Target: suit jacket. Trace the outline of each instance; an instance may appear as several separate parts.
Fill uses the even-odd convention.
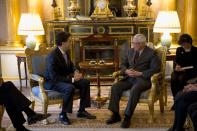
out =
[[[125,70],[128,69],[133,68],[135,70],[139,71],[143,73],[143,75],[138,78],[145,80],[150,80],[151,76],[155,73],[158,73],[160,71],[161,61],[158,56],[156,52],[152,49],[146,46],[145,47],[143,51],[140,55],[136,62],[134,62],[134,58],[136,53],[133,48],[129,49],[127,53],[122,57],[121,68],[121,72],[124,74],[125,74]],[[126,76],[125,78],[128,78],[128,76],[124,75]]]
[[[178,47],[176,51],[176,53],[175,64],[179,64],[181,67],[192,66],[195,68],[191,69],[187,69],[186,71],[194,75],[194,77],[197,73],[197,59],[196,61],[197,55],[197,47],[192,46],[191,49],[191,51],[189,52],[185,52],[184,48],[182,47]]]
[[[73,75],[74,71],[76,68],[74,67],[72,62],[67,52],[67,58],[68,56],[67,63],[65,60],[63,55],[57,46],[47,57],[46,60],[46,66],[44,75],[45,79],[45,89],[49,89],[50,90],[53,85],[58,82],[63,82],[72,83],[72,78],[71,76]]]

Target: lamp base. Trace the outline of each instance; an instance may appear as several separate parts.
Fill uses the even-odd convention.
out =
[[[161,45],[167,47],[168,53],[172,42],[172,38],[169,33],[164,33],[161,38]]]
[[[36,45],[36,40],[34,36],[28,36],[26,39],[26,47],[31,49],[35,49]]]

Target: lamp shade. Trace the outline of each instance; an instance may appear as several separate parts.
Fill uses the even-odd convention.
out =
[[[171,33],[180,33],[181,29],[180,28],[180,23],[177,12],[175,11],[160,11],[158,14],[157,19],[156,17],[156,21],[154,25],[153,32],[166,33],[166,32]]]
[[[18,35],[44,35],[44,30],[41,20],[40,16],[37,14],[29,13],[25,13],[23,14],[22,14],[19,22],[18,31]]]

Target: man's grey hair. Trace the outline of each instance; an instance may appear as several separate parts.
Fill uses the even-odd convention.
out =
[[[146,38],[145,35],[141,34],[136,34],[135,36],[134,34],[133,41],[135,43],[141,43],[146,44],[147,40],[146,42]]]

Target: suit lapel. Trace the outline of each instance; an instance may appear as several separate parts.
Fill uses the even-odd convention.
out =
[[[63,66],[64,64],[67,68],[67,64],[65,60],[63,55],[59,49],[57,47],[56,51],[57,50],[58,57],[60,58],[61,63],[63,63]]]

